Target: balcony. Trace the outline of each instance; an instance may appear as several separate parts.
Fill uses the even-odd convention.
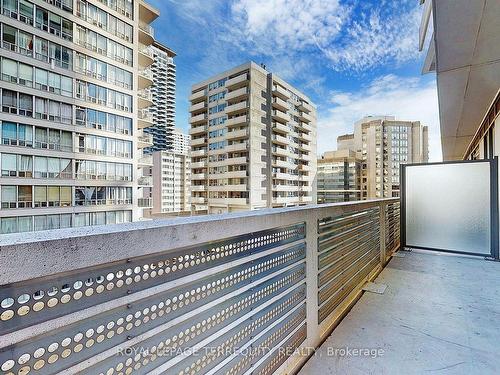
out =
[[[198,102],[201,100],[205,100],[206,98],[206,90],[203,89],[203,90],[198,91],[190,95],[189,100],[193,103]]]
[[[197,138],[191,139],[191,146],[199,146],[207,143],[207,138],[203,137],[199,138]]]
[[[201,125],[203,126],[194,126],[189,129],[189,134],[192,135],[197,135],[199,134],[206,133],[207,129],[207,126],[205,125]]]
[[[203,114],[196,115],[189,118],[189,122],[191,125],[200,124],[207,121],[207,116],[205,113],[201,113]]]
[[[153,97],[152,92],[146,89],[141,90],[137,91],[139,109],[143,109],[149,107],[153,105]]]
[[[200,150],[192,151],[190,153],[191,158],[192,157],[198,157],[203,156],[207,154],[207,150],[203,149]]]
[[[149,167],[153,166],[153,156],[151,155],[145,155],[138,159],[138,166],[141,167]]]
[[[141,208],[152,208],[153,206],[153,199],[151,198],[139,198],[138,201],[138,207]]]
[[[150,134],[145,134],[147,133],[140,135],[137,136],[138,143],[138,147],[140,148],[144,148],[153,146],[154,142],[153,141],[153,136]]]
[[[291,132],[290,128],[287,128],[289,127],[278,122],[273,122],[272,126],[274,131],[283,134],[287,134]]]
[[[191,203],[194,204],[203,204],[207,203],[207,202],[206,198],[202,197],[191,197],[190,200],[191,198]]]
[[[313,119],[311,115],[305,112],[299,112],[299,116],[298,116],[300,120],[304,122],[309,123],[313,121]]]
[[[289,105],[288,107],[288,103],[284,100],[278,97],[274,97],[272,100],[272,104],[273,108],[277,108],[277,109],[285,112],[288,111]]]
[[[146,110],[143,109],[138,111],[138,125],[139,129],[142,129],[147,128],[152,126],[154,121],[153,114]]]
[[[286,89],[281,86],[277,85],[274,85],[273,88],[273,92],[272,90],[273,95],[280,98],[284,100],[288,100],[290,98],[290,94]]]
[[[138,178],[138,185],[141,187],[152,187],[153,185],[153,180],[152,176],[142,176]]]
[[[202,110],[205,110],[206,106],[205,101],[201,102],[191,105],[189,111],[192,112],[198,112]]]
[[[229,179],[232,178],[246,178],[247,176],[247,171],[243,170],[241,171],[235,171],[225,172],[221,177]],[[215,175],[214,177],[216,177]]]
[[[209,205],[222,206],[220,207],[237,206],[245,206],[249,203],[247,198],[210,198],[208,199]]]
[[[192,173],[191,176],[191,180],[206,180],[207,178],[207,174],[205,173]],[[194,186],[193,184],[192,187]]]
[[[220,192],[243,192],[248,190],[248,186],[245,184],[240,184],[236,185],[230,185],[210,186],[208,187],[209,191]],[[231,199],[235,199],[233,198],[228,198]],[[212,201],[211,198],[210,201]]]
[[[246,111],[248,108],[248,104],[247,100],[242,102],[230,105],[229,104],[226,108],[226,112],[228,115],[233,114],[234,114]]]
[[[245,128],[245,129],[236,130],[232,131],[226,133],[226,139],[231,140],[248,138],[249,134],[249,130]]]
[[[154,60],[154,56],[152,50],[146,46],[140,44],[139,47],[139,58],[138,63],[139,61],[139,66],[144,67],[148,67],[153,64]]]
[[[192,162],[191,165],[191,169],[204,168],[208,167],[207,166],[207,163],[204,161],[200,161],[202,162]]]
[[[143,22],[139,22],[139,42],[147,46],[153,44],[154,40],[154,30],[152,26],[148,24]]]
[[[226,127],[240,126],[246,124],[248,120],[246,115],[241,115],[228,119],[225,123]]]
[[[138,88],[140,89],[144,89],[151,86],[153,83],[153,72],[149,69],[143,69],[138,72]]]
[[[230,79],[226,81],[225,86],[228,89],[233,89],[247,85],[249,78],[249,74],[245,73]]]
[[[244,98],[249,95],[249,91],[247,87],[243,87],[232,91],[228,92],[225,97],[225,100],[235,100]]]
[[[290,143],[290,139],[289,141],[288,138],[281,136],[277,134],[272,136],[273,143],[275,143],[281,145],[287,145]]]
[[[304,111],[302,112],[310,113],[313,109],[311,105],[310,104],[303,101],[302,100],[298,106],[299,110]]]
[[[278,110],[273,110],[272,113],[272,117],[274,120],[282,123],[285,124],[290,120],[290,115],[282,111]]]
[[[204,185],[192,185],[190,189],[191,191],[196,192],[203,192],[207,190],[207,187]]]
[[[245,151],[249,148],[249,144],[246,142],[240,142],[242,143],[237,143],[226,146],[224,149],[225,152],[230,152]]]

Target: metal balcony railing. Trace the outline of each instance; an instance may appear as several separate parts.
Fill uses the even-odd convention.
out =
[[[363,284],[379,272],[399,242],[399,200],[389,199],[316,206],[255,211],[221,216],[207,216],[160,222],[142,222],[91,228],[80,228],[44,232],[43,236],[27,233],[3,236],[0,269],[0,365],[3,372],[22,373],[29,367],[34,374],[68,373],[95,374],[116,372],[145,374],[150,372],[171,374],[190,373],[238,374],[251,373],[280,374],[294,372],[307,358],[299,351],[319,345],[359,293]]]

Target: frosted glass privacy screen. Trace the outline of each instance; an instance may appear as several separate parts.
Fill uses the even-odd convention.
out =
[[[405,182],[406,190],[406,247],[420,247],[483,254],[490,254],[491,231],[490,194],[490,166],[488,162],[479,162],[475,163],[465,163],[407,166]]]

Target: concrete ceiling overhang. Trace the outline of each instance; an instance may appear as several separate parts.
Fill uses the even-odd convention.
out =
[[[470,143],[500,86],[500,0],[433,0],[433,13],[435,60],[437,79],[443,155],[445,160],[462,159],[467,147]]]

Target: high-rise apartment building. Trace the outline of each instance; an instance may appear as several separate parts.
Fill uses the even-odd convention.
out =
[[[2,110],[0,114],[1,130],[0,160],[1,168],[0,191],[1,200],[0,219],[0,233],[6,233],[121,222],[141,219],[142,214],[139,199],[142,195],[141,188],[152,183],[142,177],[142,168],[150,168],[151,162],[142,158],[142,149],[152,145],[151,136],[143,133],[143,129],[152,125],[152,118],[144,110],[152,104],[151,94],[146,88],[152,84],[151,76],[143,70],[153,62],[153,56],[146,46],[153,44],[153,31],[149,24],[159,15],[158,11],[143,1],[124,0],[120,1],[101,0],[53,1],[4,0],[1,4],[0,30],[1,36],[1,74],[0,97]]]
[[[185,155],[189,155],[190,151],[190,136],[187,134],[183,133],[180,129],[176,128],[175,129],[172,134],[172,152]]]
[[[175,122],[175,101],[176,79],[176,67],[174,61],[175,53],[169,48],[156,41],[149,48],[154,57],[154,61],[150,68],[148,73],[152,75],[153,83],[151,90],[154,105],[150,107],[149,111],[153,117],[154,125],[146,129],[145,132],[153,135],[153,145],[145,149],[145,153],[151,153],[156,151],[173,150]]]
[[[197,212],[220,213],[272,207],[279,207],[312,203],[315,199],[316,149],[316,109],[309,98],[286,82],[255,63],[249,62],[192,86],[190,129],[191,138],[192,198],[193,210]]]
[[[396,120],[392,115],[383,117],[367,117],[355,123],[354,140],[354,151],[361,153],[362,164],[361,181],[362,199],[367,199],[399,196],[400,176],[400,163],[423,163],[428,162],[428,128],[417,121],[404,121]],[[340,145],[343,139],[338,139]]]
[[[348,201],[356,201],[361,199],[361,167],[362,161],[357,153],[349,149],[338,150],[324,153],[317,163],[317,203],[334,203]]]
[[[168,151],[158,151],[153,153],[153,208],[152,215],[179,213],[188,212],[191,210],[190,203],[190,176],[191,172],[190,165],[190,157],[186,154]]]

